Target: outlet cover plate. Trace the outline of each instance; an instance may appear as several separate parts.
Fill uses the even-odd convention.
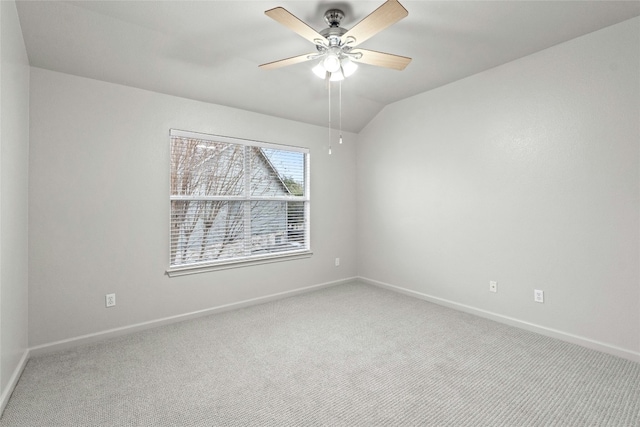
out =
[[[490,292],[497,292],[497,282],[495,281],[490,281],[489,284],[489,288]]]
[[[113,294],[107,294],[105,297],[105,305],[107,308],[112,307],[116,305],[116,298],[115,293],[111,293]]]
[[[544,291],[542,290],[534,290],[534,301],[540,303],[544,303]]]

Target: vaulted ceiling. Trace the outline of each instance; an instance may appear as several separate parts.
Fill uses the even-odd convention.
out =
[[[328,115],[328,86],[311,72],[313,61],[274,70],[258,69],[259,64],[315,51],[312,44],[263,13],[280,5],[318,31],[326,27],[322,16],[327,9],[340,8],[346,13],[341,25],[348,30],[378,7],[384,1],[289,1],[271,0],[249,1],[47,1],[18,0],[17,6],[30,64],[37,67],[242,109],[327,127]],[[421,1],[401,0],[409,16],[363,43],[360,47],[414,58],[404,72],[362,64],[355,74],[342,83],[342,127],[357,133],[388,104],[438,87],[594,31],[640,15],[640,1]],[[335,103],[338,85],[333,84],[332,95]]]

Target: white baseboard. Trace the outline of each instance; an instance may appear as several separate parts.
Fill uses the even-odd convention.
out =
[[[362,282],[418,298],[437,304],[492,320],[501,323],[516,327],[568,342],[640,363],[640,353],[580,336],[558,330],[538,325],[518,319],[498,314],[474,307],[404,288],[364,277],[357,277]]]
[[[97,342],[107,339],[125,335],[140,331],[191,319],[213,314],[246,307],[314,291],[324,288],[342,284],[357,280],[355,277],[329,282],[255,298],[232,303],[192,312],[145,322],[75,337],[32,347],[30,349],[30,356],[36,356],[75,347],[81,345]]]
[[[30,355],[29,349],[25,349],[22,356],[11,377],[6,387],[0,396],[0,415],[2,414],[20,378],[29,359]]]

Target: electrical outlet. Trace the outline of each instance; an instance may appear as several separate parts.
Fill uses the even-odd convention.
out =
[[[544,291],[542,290],[534,290],[534,301],[540,303],[544,303]]]
[[[113,294],[107,294],[105,297],[105,305],[107,308],[112,307],[116,305],[116,297],[115,293],[111,293]]]
[[[340,266],[340,259],[341,258],[337,257],[335,259],[335,265],[336,267]]]
[[[490,292],[492,292],[496,293],[497,291],[497,282],[495,281],[490,281],[489,284],[489,288]]]

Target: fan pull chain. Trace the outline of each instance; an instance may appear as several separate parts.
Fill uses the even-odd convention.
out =
[[[330,81],[327,81],[328,89],[329,109],[329,123],[328,121],[329,127],[329,143],[330,141],[328,154],[330,155],[332,154],[332,150],[331,143],[332,136],[331,109],[331,85]]]
[[[339,144],[343,144],[342,129],[342,81],[340,81],[339,84]]]

